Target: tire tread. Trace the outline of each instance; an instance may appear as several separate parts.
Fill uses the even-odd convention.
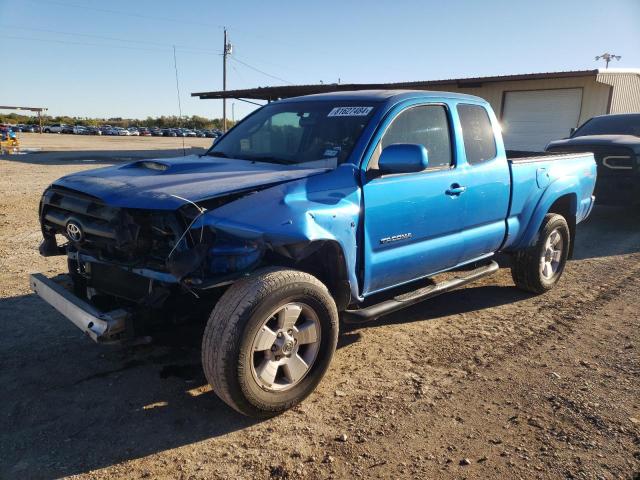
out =
[[[331,300],[332,312],[332,320],[337,326],[338,314],[332,298],[325,285],[313,276],[305,272],[277,267],[268,267],[238,281],[231,285],[216,304],[207,323],[203,336],[202,351],[202,363],[205,374],[215,393],[226,403],[241,413],[254,416],[269,416],[269,412],[258,411],[248,401],[242,401],[242,395],[236,389],[235,380],[237,370],[238,342],[225,340],[239,338],[245,325],[243,320],[244,314],[252,309],[274,291],[288,284],[303,282],[312,284],[323,292]],[[286,408],[294,405],[298,401],[292,401]]]

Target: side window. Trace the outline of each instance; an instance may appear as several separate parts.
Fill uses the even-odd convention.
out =
[[[489,117],[485,108],[477,105],[463,104],[458,104],[457,109],[461,124],[466,157],[469,164],[478,164],[492,159],[496,157],[497,153],[494,135],[491,123]]]
[[[429,168],[448,168],[452,162],[452,156],[448,117],[444,106],[438,105],[410,107],[398,115],[393,121],[383,136],[370,162],[369,169],[378,169],[378,161],[381,151],[388,145],[399,143],[421,144],[425,146],[429,157]]]

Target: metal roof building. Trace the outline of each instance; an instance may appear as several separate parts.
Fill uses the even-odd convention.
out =
[[[403,89],[447,91],[477,95],[489,101],[502,123],[507,148],[517,150],[542,150],[549,141],[567,136],[571,128],[578,126],[593,116],[611,113],[640,112],[640,69],[611,69],[552,72],[439,80],[387,83],[298,85],[265,87],[248,89],[191,93],[201,99],[247,99],[269,101],[309,94],[339,91],[374,89]]]

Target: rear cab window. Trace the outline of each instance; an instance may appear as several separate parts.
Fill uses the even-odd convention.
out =
[[[470,104],[458,104],[457,110],[461,125],[467,162],[471,165],[480,164],[494,159],[497,155],[497,149],[492,125],[490,119],[486,110],[483,106]]]

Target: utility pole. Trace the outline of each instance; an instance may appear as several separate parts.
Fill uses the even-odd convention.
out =
[[[232,46],[227,40],[227,30],[225,26],[224,31],[224,37],[223,60],[223,92],[226,92],[226,71],[227,55],[230,55],[232,52]],[[223,98],[223,131],[226,132],[227,128],[226,103],[226,98]]]
[[[607,52],[602,54],[595,57],[596,62],[597,61],[601,59],[605,60],[605,69],[608,69],[608,66],[611,61],[615,59],[615,60],[620,61],[621,57],[622,56],[611,54]]]

